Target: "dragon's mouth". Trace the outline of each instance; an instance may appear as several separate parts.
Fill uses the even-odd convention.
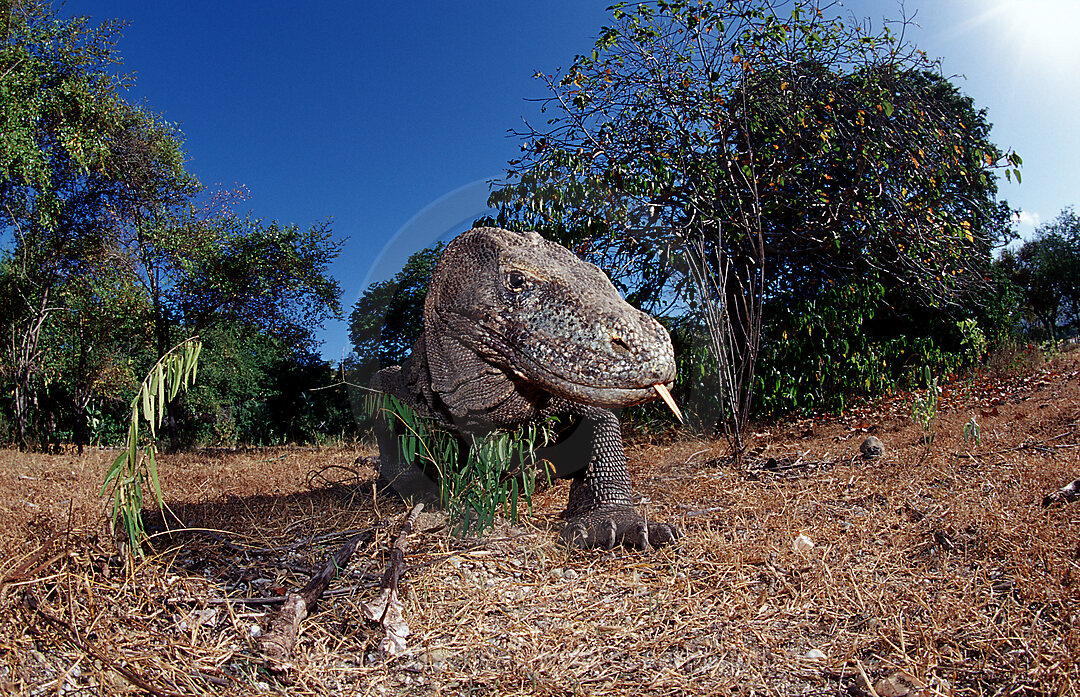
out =
[[[494,362],[502,365],[503,370],[556,396],[580,403],[609,408],[625,407],[662,399],[682,423],[683,417],[669,390],[675,378],[674,360],[670,352],[653,355],[623,356],[608,367],[593,365],[586,375],[560,370],[559,362],[537,356],[529,347],[533,341],[551,346],[551,337],[531,335],[529,340],[510,340],[500,328],[488,326],[469,318],[474,338],[478,329],[482,330],[484,338],[472,345],[490,360],[499,356]]]
[[[524,371],[513,371],[521,377],[540,386],[555,395],[578,402],[610,408],[631,406],[662,398],[681,422],[682,415],[670,393],[670,387],[674,378],[663,375],[664,371],[647,371],[642,380],[626,385],[608,385],[582,381],[553,371],[524,353],[519,353],[519,359],[524,359]]]

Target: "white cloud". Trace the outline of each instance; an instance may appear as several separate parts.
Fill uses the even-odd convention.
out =
[[[1032,212],[1021,210],[1014,217],[1014,222],[1018,223],[1019,227],[1022,229],[1033,229],[1037,227],[1041,224],[1041,216],[1036,212]]]

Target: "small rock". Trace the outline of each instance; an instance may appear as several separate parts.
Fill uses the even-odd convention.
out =
[[[923,683],[913,676],[906,672],[901,671],[892,674],[878,681],[874,687],[875,692],[881,697],[906,697],[915,691],[924,687]]]
[[[216,624],[218,613],[218,608],[214,607],[210,607],[203,610],[198,613],[197,624],[202,625],[211,625]]]
[[[260,625],[256,623],[257,624],[251,624],[248,629],[249,635],[253,638],[257,638],[263,635],[263,631]]]
[[[803,533],[801,533],[794,539],[792,547],[795,552],[803,553],[808,552],[813,549],[814,543],[812,539]]]
[[[564,579],[571,580],[578,578],[578,572],[570,568],[566,568],[562,570],[561,574]]]
[[[809,661],[818,662],[823,662],[827,660],[826,654],[820,650],[813,647],[804,654],[803,658]]]
[[[451,650],[444,648],[431,648],[420,654],[419,659],[424,663],[433,667],[440,667],[446,664],[451,657]]]
[[[884,445],[880,439],[875,436],[868,436],[860,446],[860,451],[864,459],[868,460],[877,459],[883,456],[885,451]]]

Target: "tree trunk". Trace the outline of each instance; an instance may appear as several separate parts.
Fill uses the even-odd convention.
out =
[[[38,346],[45,322],[52,309],[48,307],[48,289],[42,295],[40,303],[36,309],[32,309],[24,330],[20,333],[16,325],[12,327],[11,349],[15,384],[13,397],[17,438],[20,449],[25,450],[35,445],[34,432],[34,416],[38,400],[33,384],[37,363],[40,353]]]

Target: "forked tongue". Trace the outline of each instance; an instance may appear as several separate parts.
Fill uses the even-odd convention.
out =
[[[661,383],[653,384],[654,388],[672,411],[680,423],[681,424],[685,423],[684,419],[678,406],[667,387]]]

